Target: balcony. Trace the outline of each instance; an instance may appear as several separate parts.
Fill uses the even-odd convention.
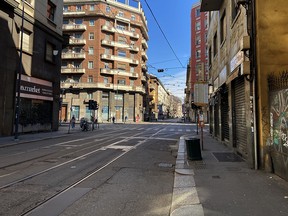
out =
[[[70,38],[69,40],[69,44],[72,45],[85,45],[86,43],[86,39],[82,39]]]
[[[118,75],[134,78],[138,78],[138,74],[136,73],[134,73],[126,71],[114,69],[104,68],[102,68],[101,71],[102,74],[117,75]]]
[[[64,31],[85,31],[87,28],[85,24],[63,24],[62,29]]]
[[[109,60],[113,61],[117,61],[124,62],[137,65],[139,64],[139,61],[137,60],[125,57],[123,57],[107,54],[101,54],[101,59]]]
[[[76,53],[68,52],[66,53],[62,53],[62,59],[85,59],[86,57],[85,53]]]
[[[145,51],[141,51],[141,54],[144,60],[145,59],[147,62],[148,58],[148,57]]]
[[[85,15],[85,11],[63,11],[63,15],[64,17],[71,16],[81,16]]]
[[[110,32],[115,33],[115,32],[129,36],[133,38],[139,39],[140,36],[138,36],[140,35],[134,32],[120,29],[116,29],[115,27],[106,25],[102,25],[101,30]]]
[[[148,49],[148,45],[146,40],[144,39],[142,39],[142,44],[145,49]]]
[[[72,68],[61,68],[61,74],[85,74],[85,69],[83,68],[76,68],[70,67]]]

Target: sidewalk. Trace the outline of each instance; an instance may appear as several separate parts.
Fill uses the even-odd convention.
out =
[[[58,131],[41,132],[29,133],[25,134],[21,134],[19,135],[17,140],[15,140],[14,136],[2,137],[0,137],[0,148],[2,147],[24,143],[37,141],[39,140],[50,139],[58,137],[67,136],[72,133],[81,132],[78,123],[74,129],[70,128],[69,134],[68,131],[68,124],[67,124],[59,127]]]
[[[175,176],[171,212],[171,216],[229,216],[269,216],[273,215],[277,216],[288,215],[288,182],[271,173],[269,173],[259,170],[250,169],[247,163],[235,154],[227,147],[211,137],[209,133],[204,133],[204,149],[201,154],[203,159],[196,161],[190,161],[186,159],[186,148],[185,137],[180,138],[175,170]]]

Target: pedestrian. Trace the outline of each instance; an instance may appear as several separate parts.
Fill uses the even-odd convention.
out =
[[[127,122],[128,117],[126,115],[125,118],[125,122]]]
[[[113,125],[115,122],[115,117],[113,115],[112,119]]]
[[[94,120],[95,122],[94,115],[93,117],[92,114],[90,119],[92,124],[92,132],[94,129]]]
[[[75,116],[73,115],[70,122],[72,129],[75,128],[75,123],[76,119],[75,121]]]

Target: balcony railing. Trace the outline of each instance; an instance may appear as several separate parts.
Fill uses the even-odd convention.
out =
[[[86,39],[82,39],[70,38],[69,40],[69,44],[72,45],[85,45],[86,43]]]
[[[85,11],[63,11],[63,16],[73,16],[71,15],[75,16],[80,15],[78,16],[82,15],[81,16],[85,15]]]
[[[115,27],[106,25],[102,25],[101,29],[104,31],[113,32],[113,33],[117,32],[131,37],[134,38],[139,39],[140,35],[139,37],[139,34],[134,32],[120,29],[116,29]]]
[[[71,74],[69,73],[78,74],[85,74],[85,68],[61,68],[61,73],[63,74],[67,74],[67,73]]]
[[[119,61],[128,63],[133,64],[134,64],[138,65],[139,63],[139,61],[137,60],[125,57],[123,57],[107,54],[101,54],[101,59],[103,59],[115,61]]]
[[[68,52],[66,53],[62,53],[62,59],[85,59],[86,57],[85,53],[74,53]]]
[[[102,74],[118,75],[130,77],[134,78],[138,78],[138,74],[133,72],[124,71],[122,70],[112,69],[106,68],[102,68],[101,71]]]
[[[146,52],[142,51],[141,52],[142,57],[146,60],[148,60],[148,56],[147,56]]]
[[[63,24],[62,26],[62,30],[65,31],[85,31],[87,28],[85,24]]]
[[[144,39],[142,39],[142,43],[146,50],[147,48],[148,50],[148,45],[146,40]]]
[[[66,89],[71,88],[71,87],[75,89],[80,88],[80,89],[91,88],[108,89],[112,89],[116,91],[118,90],[129,91],[135,92],[135,91],[143,93],[145,93],[145,89],[141,86],[132,86],[124,85],[109,83],[105,83],[87,82],[88,83],[80,82],[61,82],[61,84],[60,84],[62,89]]]

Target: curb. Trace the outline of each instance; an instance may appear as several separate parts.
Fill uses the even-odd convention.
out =
[[[188,167],[186,160],[185,162],[186,157],[185,136],[180,137],[177,157],[176,162],[174,178],[174,183],[172,199],[171,211],[170,216],[191,216],[193,212],[193,216],[204,216],[204,211],[201,203],[198,196],[194,179],[194,170]]]

